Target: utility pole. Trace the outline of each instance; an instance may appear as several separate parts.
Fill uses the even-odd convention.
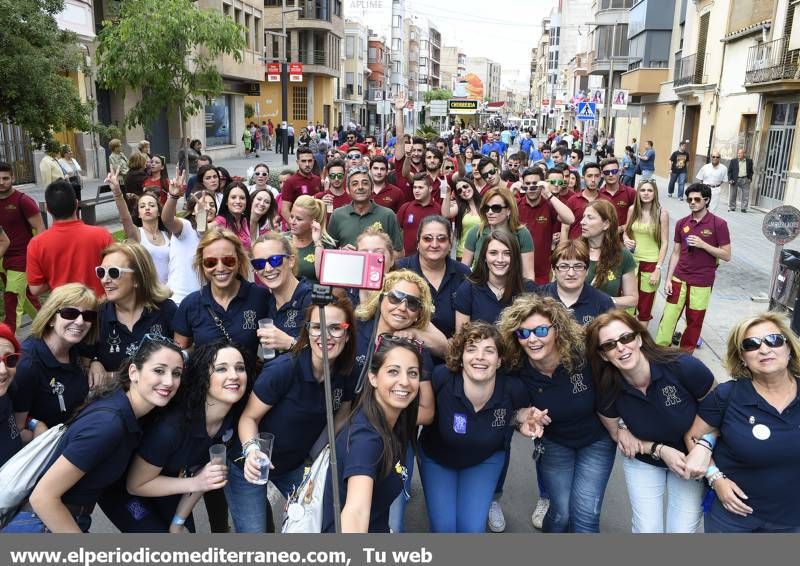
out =
[[[608,79],[606,101],[605,99],[607,119],[606,120],[607,136],[612,137],[611,123],[612,97],[613,68],[614,66],[614,51],[616,40],[616,24],[611,24],[612,30],[612,36],[611,47],[608,54],[609,64]]]

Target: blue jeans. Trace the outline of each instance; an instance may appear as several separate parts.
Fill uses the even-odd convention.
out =
[[[229,460],[228,465],[228,481],[224,488],[225,494],[234,524],[237,533],[262,533],[267,532],[267,485],[252,484],[245,479],[243,469]],[[305,465],[301,466],[291,472],[275,477],[270,474],[270,481],[284,496],[292,491],[293,487],[301,483]]]
[[[543,523],[543,531],[548,533],[565,532],[599,532],[599,521],[605,491],[615,458],[616,446],[609,436],[605,435],[600,440],[578,449],[570,448],[551,441],[544,437],[544,450],[540,459],[542,477],[545,488],[550,497],[550,505]]]
[[[632,509],[632,533],[694,533],[698,531],[702,516],[703,482],[683,479],[670,470],[633,459],[625,458],[623,462],[625,477]],[[667,493],[666,518],[666,526],[664,519],[665,514],[664,497]]]
[[[403,489],[390,506],[389,515],[389,526],[392,533],[404,533],[404,515],[407,504],[410,499],[411,490],[414,467],[414,452],[411,446],[408,445],[405,465],[407,469],[407,478],[403,485]]]
[[[678,186],[678,198],[681,199],[684,197],[684,189],[686,181],[687,175],[685,171],[678,173],[671,172],[668,187],[668,194],[671,195],[674,193],[675,184],[677,180]]]
[[[704,533],[800,533],[800,527],[783,525],[758,519],[752,515],[744,517],[728,512],[722,505],[716,497],[709,512],[705,513],[704,522]]]
[[[420,448],[420,474],[425,494],[431,532],[438,533],[485,533],[487,517],[497,479],[503,466],[505,452],[501,450],[495,453],[478,465],[464,469],[454,469],[443,466],[426,456]]]
[[[31,512],[19,511],[1,532],[8,534],[35,533],[50,533],[50,531],[36,514]],[[91,525],[91,515],[80,515],[74,518],[78,526],[84,533],[88,532]]]
[[[511,439],[513,435],[508,438],[505,448],[504,461],[502,469],[496,485],[493,500],[499,500],[502,496],[510,460]],[[550,499],[545,489],[542,481],[542,477],[539,460],[537,460],[535,464],[536,468],[537,484],[540,499]]]

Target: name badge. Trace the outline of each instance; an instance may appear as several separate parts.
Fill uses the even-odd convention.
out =
[[[409,225],[413,224],[414,220],[414,216],[413,214],[409,214],[407,218],[407,224]]]
[[[455,433],[460,434],[466,434],[467,428],[467,420],[466,415],[459,413],[455,413],[453,419],[453,429]]]

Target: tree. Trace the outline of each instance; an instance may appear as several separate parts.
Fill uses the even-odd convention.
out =
[[[453,98],[453,94],[451,90],[443,87],[431,90],[424,93],[424,100],[427,104],[433,100],[448,100]]]
[[[0,0],[0,67],[3,71],[0,92],[0,121],[7,120],[24,128],[35,143],[40,144],[49,138],[52,130],[73,129],[85,131],[90,128],[88,117],[91,106],[82,102],[76,87],[66,73],[78,70],[82,63],[82,54],[75,33],[59,30],[54,15],[64,9],[64,0]]]
[[[147,125],[156,120],[164,108],[178,113],[183,137],[183,124],[185,119],[202,111],[208,101],[220,95],[224,83],[216,67],[217,58],[224,54],[232,56],[237,62],[241,62],[241,51],[246,45],[244,28],[220,12],[201,10],[190,0],[124,0],[117,20],[104,22],[99,36],[98,57],[98,79],[107,89],[121,91],[127,88],[141,91],[141,98],[127,113],[124,121],[127,126]]]

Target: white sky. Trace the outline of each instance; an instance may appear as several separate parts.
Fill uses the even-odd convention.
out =
[[[502,64],[502,82],[504,86],[514,81],[527,82],[529,77],[530,51],[538,42],[541,31],[541,20],[548,15],[555,0],[406,0],[406,14],[430,20],[442,35],[442,45],[461,47],[469,57],[486,57]],[[362,21],[389,42],[391,18],[391,0],[344,0],[344,14],[346,18]],[[383,4],[383,9],[370,8],[358,9],[353,6]]]

